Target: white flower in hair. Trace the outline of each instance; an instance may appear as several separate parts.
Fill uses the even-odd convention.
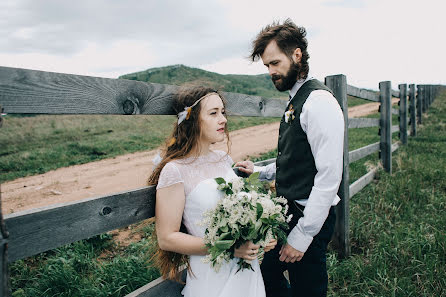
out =
[[[189,118],[193,107],[197,105],[200,101],[209,96],[214,95],[215,95],[219,96],[219,94],[215,92],[211,92],[203,96],[197,100],[194,104],[189,107],[190,106],[186,106],[183,111],[182,111],[177,114],[178,120],[178,125],[185,120],[188,120]]]

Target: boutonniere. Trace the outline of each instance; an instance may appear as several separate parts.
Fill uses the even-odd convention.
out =
[[[291,123],[291,121],[295,119],[294,111],[292,103],[291,105],[290,103],[289,108],[285,113],[285,122],[287,123]]]

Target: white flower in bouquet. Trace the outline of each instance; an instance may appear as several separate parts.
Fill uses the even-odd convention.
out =
[[[215,179],[218,184],[218,189],[225,193],[224,197],[220,200],[215,208],[206,212],[202,222],[207,228],[205,232],[204,240],[209,252],[204,261],[211,264],[217,272],[222,264],[231,260],[234,256],[234,249],[240,247],[245,241],[250,241],[260,245],[262,249],[272,240],[276,238],[283,244],[286,242],[286,235],[284,230],[288,228],[287,224],[291,217],[286,218],[287,204],[287,200],[282,197],[276,197],[269,189],[268,182],[261,182],[258,178],[259,173],[254,173],[248,178],[237,177],[229,181],[219,178]],[[250,261],[239,259],[238,264],[239,270],[248,268],[252,269]]]

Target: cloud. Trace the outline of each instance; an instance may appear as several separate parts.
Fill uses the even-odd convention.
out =
[[[397,0],[363,0],[359,1],[345,0],[285,1],[275,4],[268,0],[259,0],[255,3],[237,0],[143,1],[132,0],[128,1],[84,0],[70,1],[48,0],[5,0],[0,2],[0,57],[2,65],[52,71],[111,77],[148,68],[176,64],[183,64],[223,73],[266,73],[265,66],[252,64],[243,58],[249,55],[251,42],[262,27],[273,21],[291,18],[296,24],[305,26],[308,33],[311,71],[318,77],[340,73],[346,74],[349,82],[358,86],[376,88],[380,81],[426,83],[444,81],[446,62],[442,57],[446,51],[445,44],[434,31],[446,27],[446,22],[442,15],[446,4],[440,1],[430,0],[420,2]]]

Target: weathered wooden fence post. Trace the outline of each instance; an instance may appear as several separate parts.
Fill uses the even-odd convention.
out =
[[[384,168],[387,172],[392,173],[392,152],[391,148],[392,144],[392,115],[391,92],[391,81],[384,81],[379,83],[380,95],[380,155],[381,160]]]
[[[1,206],[1,184],[0,187],[0,270],[1,277],[0,284],[0,297],[9,296],[9,278],[8,269],[7,250],[8,244],[7,242],[8,234],[3,218]],[[3,121],[2,116],[3,109],[0,104],[0,129],[2,126]]]
[[[430,85],[426,85],[426,91],[427,95],[426,93],[427,98],[426,103],[426,110],[427,112],[430,106],[430,100],[431,100],[430,96],[431,98],[430,93]]]
[[[417,123],[416,118],[416,105],[415,88],[415,84],[410,84],[409,87],[409,110],[410,118],[409,123],[411,127],[411,136],[416,136],[416,127]]]
[[[424,98],[423,86],[422,85],[418,85],[417,88],[417,123],[420,124],[422,123],[423,104]]]
[[[340,74],[340,75],[327,76],[325,79],[325,84],[332,90],[335,97],[338,101],[343,111],[344,117],[344,143],[343,166],[343,174],[341,183],[338,191],[338,195],[341,199],[336,208],[336,222],[335,231],[333,237],[333,243],[338,252],[339,256],[342,258],[348,257],[351,253],[349,236],[349,202],[350,198],[349,189],[350,184],[349,179],[349,159],[348,136],[348,115],[347,92],[347,81],[345,75]]]
[[[399,136],[402,143],[403,144],[407,144],[407,91],[407,84],[400,84],[399,87],[400,94],[399,109],[399,126],[400,132]]]
[[[429,108],[432,103],[433,101],[433,85],[429,85]]]

